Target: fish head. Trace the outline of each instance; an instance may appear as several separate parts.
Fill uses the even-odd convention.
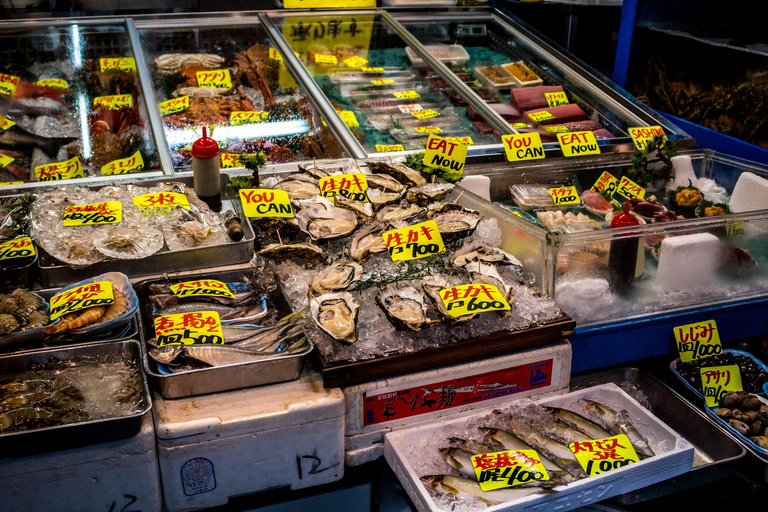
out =
[[[437,490],[443,482],[444,475],[427,475],[419,478],[424,484],[427,487],[433,490]]]
[[[452,447],[444,448],[438,449],[442,457],[448,464],[457,469],[463,468],[463,465],[456,459],[454,455],[458,448]]]
[[[581,398],[578,402],[582,406],[589,411],[601,415],[605,414],[606,412],[599,403],[586,399]]]
[[[483,433],[483,437],[484,441],[488,442],[494,439],[495,435],[496,435],[498,430],[494,428],[484,427],[478,427],[478,430]]]

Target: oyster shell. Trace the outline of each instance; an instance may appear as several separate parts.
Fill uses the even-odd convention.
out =
[[[475,318],[475,314],[466,315],[458,317],[450,316],[440,295],[440,291],[450,287],[448,278],[430,275],[422,279],[421,284],[425,293],[430,299],[439,315],[443,318],[445,322],[449,324],[465,322]]]
[[[372,188],[368,188],[366,194],[370,202],[375,210],[378,210],[387,205],[399,202],[405,194],[405,189],[395,192],[386,192]]]
[[[473,261],[466,264],[464,268],[468,272],[473,283],[493,285],[503,294],[510,306],[514,300],[514,290],[499,273],[496,267],[490,264],[484,264],[477,261]],[[510,311],[497,311],[501,316],[510,316]]]
[[[94,240],[94,245],[97,250],[104,255],[116,259],[141,259],[150,256],[163,248],[164,242],[163,235],[159,230],[145,226],[141,228],[124,226],[120,226],[107,230],[99,231],[100,236]]]
[[[342,238],[349,235],[358,227],[358,218],[354,212],[340,208],[334,208],[329,211],[319,210],[311,206],[302,209],[296,216],[301,230],[310,235],[313,240]]]
[[[406,189],[405,186],[394,178],[386,174],[366,174],[366,179],[369,189],[373,188],[385,192],[400,192]]]
[[[375,172],[387,174],[393,177],[401,183],[411,187],[418,187],[426,184],[427,180],[423,177],[421,173],[401,163],[395,163],[375,162],[367,162],[368,167]]]
[[[327,254],[320,248],[312,244],[306,243],[296,243],[292,244],[270,244],[259,251],[255,254],[281,261],[296,258],[301,258],[313,261],[322,262],[327,258]]]
[[[472,261],[479,261],[483,263],[495,264],[514,265],[522,268],[521,262],[514,256],[500,249],[491,246],[484,242],[479,241],[464,244],[454,253],[450,260],[452,264],[458,267],[462,267]]]
[[[217,214],[209,211],[202,212],[183,209],[177,209],[168,216],[168,220],[162,224],[162,231],[168,248],[172,251],[177,251],[196,247],[225,245],[228,241],[225,228]]]
[[[309,291],[311,295],[321,295],[327,292],[347,289],[352,283],[361,279],[363,270],[359,264],[354,262],[345,262],[337,261],[327,267],[315,276],[310,283]]]
[[[335,206],[344,209],[351,211],[356,214],[360,222],[366,222],[369,218],[373,216],[373,208],[370,202],[364,203],[359,203],[340,195],[335,195]]]
[[[387,249],[386,244],[382,236],[382,234],[387,227],[385,223],[378,222],[366,225],[356,233],[352,238],[349,250],[349,254],[351,259],[358,262],[362,262],[375,253],[381,252]]]
[[[359,304],[352,294],[348,292],[324,293],[310,300],[310,310],[312,317],[320,328],[335,339],[347,343],[353,343],[358,339],[357,322],[359,310]]]
[[[412,204],[406,207],[392,206],[387,206],[378,211],[376,215],[376,220],[384,222],[408,219],[424,212],[424,208]]]
[[[287,192],[291,200],[308,199],[321,194],[321,192],[316,179],[306,174],[297,173],[286,177],[271,177],[264,179],[261,183],[262,187],[284,190]]]
[[[251,218],[252,224],[258,227],[260,231],[274,239],[293,239],[300,235],[304,237],[303,233],[300,228],[296,218],[276,217],[264,217],[262,218]]]
[[[434,219],[445,243],[452,241],[468,236],[473,233],[483,216],[456,211],[453,211],[447,213],[436,215]]]
[[[426,206],[431,203],[443,200],[454,188],[454,184],[444,183],[430,183],[418,187],[414,187],[409,189],[406,197],[409,202],[415,203],[421,206]]]
[[[330,210],[334,208],[334,204],[327,198],[319,195],[308,199],[303,199],[293,200],[292,202],[296,207],[297,210],[300,210],[306,207],[310,206],[315,208],[319,210]]]
[[[410,286],[401,288],[390,286],[381,287],[376,297],[376,301],[384,311],[392,324],[398,329],[407,329],[417,331],[430,322],[427,316],[428,307],[423,294],[415,288]]]
[[[479,212],[476,210],[470,209],[456,203],[449,203],[441,202],[439,203],[433,203],[428,205],[427,208],[428,212],[427,213],[429,217],[433,217],[440,214],[449,212],[454,211],[458,211],[474,215],[479,215]]]

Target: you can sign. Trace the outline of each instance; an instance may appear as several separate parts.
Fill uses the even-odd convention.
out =
[[[283,190],[265,189],[241,189],[239,193],[244,212],[247,217],[284,217],[291,218],[295,216],[291,206],[289,197],[287,192]]]
[[[521,134],[503,135],[502,138],[506,155],[508,161],[517,161],[539,159],[545,158],[544,151],[540,135],[539,133],[523,133]]]

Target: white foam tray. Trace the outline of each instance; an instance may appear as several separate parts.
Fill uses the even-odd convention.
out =
[[[669,450],[647,459],[594,477],[582,479],[565,486],[559,487],[557,493],[533,495],[487,508],[487,512],[508,511],[567,511],[641,488],[685,473],[691,470],[694,454],[694,447],[614,384],[605,384],[554,397],[536,400],[535,404],[577,409],[571,406],[580,398],[590,399],[610,405],[615,404],[628,411],[633,423],[644,437],[651,436],[661,443],[665,443]],[[441,432],[447,437],[471,421],[488,415],[495,409],[505,409],[517,402],[531,403],[527,400],[515,400],[499,406],[475,410],[471,413],[457,416],[448,421],[439,421],[387,434],[385,438],[385,457],[415,505],[420,512],[436,512],[445,510],[438,507],[419,478],[413,462],[408,459],[408,446],[423,444]],[[450,473],[447,463],[445,473]]]

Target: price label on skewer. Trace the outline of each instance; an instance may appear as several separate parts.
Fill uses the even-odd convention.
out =
[[[420,104],[409,104],[407,105],[398,105],[398,109],[399,109],[401,113],[411,113],[418,112],[424,110]]]
[[[14,96],[20,79],[18,77],[1,73],[0,74],[0,95]]]
[[[471,460],[481,490],[486,491],[511,487],[526,483],[538,481],[546,481],[550,478],[543,465],[540,457],[535,450],[517,450],[513,451],[505,451],[472,455]]]
[[[425,134],[430,134],[443,133],[443,130],[439,127],[415,127],[414,129],[416,133]]]
[[[622,434],[612,437],[594,440],[574,442],[569,445],[572,452],[588,477],[595,476],[616,469],[638,462],[639,458],[634,448],[626,435]]]
[[[614,177],[610,172],[604,171],[590,189],[600,192],[608,192],[612,196],[618,187],[619,180]]]
[[[731,391],[743,391],[739,365],[726,365],[724,366],[704,367],[700,368],[702,383],[702,388],[706,401],[708,407],[715,407],[719,406],[720,401],[725,394]]]
[[[580,200],[577,190],[574,186],[564,187],[550,188],[549,191],[555,205],[561,205],[578,204]]]
[[[511,308],[504,295],[496,286],[484,284],[470,284],[468,285],[461,285],[446,289],[440,290],[440,296],[448,313],[454,317],[458,317],[490,311],[499,311],[510,310]]]
[[[87,308],[99,306],[107,306],[114,302],[113,288],[112,282],[108,281],[97,281],[99,282],[88,283],[64,290],[52,297],[50,301],[50,320],[52,321],[66,314],[81,310]]]
[[[100,58],[100,67],[101,73],[110,69],[118,69],[127,72],[136,71],[136,66],[134,58]]]
[[[525,123],[518,122],[518,123],[511,124],[512,128],[517,129],[531,128],[529,127],[531,126]]]
[[[676,327],[673,330],[677,346],[681,361],[684,362],[700,359],[721,354],[723,349],[721,343],[715,320],[709,320]]]
[[[16,160],[15,159],[9,156],[0,153],[0,168],[4,168]]]
[[[394,91],[393,96],[399,99],[410,99],[419,98],[420,94],[415,91],[404,91],[402,92],[395,92]]]
[[[62,220],[63,226],[67,227],[89,225],[112,224],[122,222],[122,203],[119,201],[109,201],[107,202],[96,203],[81,205],[73,205],[65,208]]]
[[[389,85],[394,84],[397,82],[395,80],[391,79],[375,79],[370,82],[374,85]]]
[[[550,134],[565,133],[571,131],[564,125],[553,125],[549,126],[543,126],[544,130],[548,132]]]
[[[23,237],[15,239],[0,242],[0,261],[21,258],[26,258],[33,257],[35,254],[34,246],[30,237]]]
[[[437,224],[433,219],[425,222],[389,231],[383,232],[382,236],[393,261],[406,261],[430,256],[444,252],[445,248]]]
[[[544,121],[557,118],[554,115],[547,111],[539,111],[537,112],[529,113],[528,116],[531,119],[537,122]]]
[[[4,119],[6,120],[0,121],[0,133],[1,133],[8,129],[12,127],[17,124],[15,122],[7,118]]]
[[[289,197],[287,192],[283,190],[267,189],[240,189],[239,194],[245,215],[250,218],[255,217],[281,217],[292,218],[294,215]]]
[[[198,311],[157,317],[154,321],[155,334],[158,346],[173,345],[214,344],[223,344],[224,340],[220,317],[218,312],[212,311]]]
[[[220,70],[202,71],[196,72],[196,76],[199,87],[214,88],[231,89],[232,87],[231,75],[228,69],[218,69]]]
[[[170,290],[177,296],[182,298],[194,296],[221,297],[235,299],[235,295],[231,292],[225,283],[217,280],[204,279],[202,280],[186,281],[171,285]]]
[[[358,56],[354,56],[349,58],[348,58],[343,61],[346,66],[354,68],[359,68],[366,65],[369,61]]]
[[[319,180],[319,185],[323,196],[331,198],[338,194],[356,202],[364,203],[368,202],[367,196],[365,192],[369,187],[364,173],[348,173],[346,174],[336,175],[324,177]]]
[[[134,172],[138,172],[144,169],[144,162],[142,157],[140,151],[137,151],[130,157],[113,161],[101,167],[101,172],[104,176],[126,174]]]
[[[473,141],[470,136],[466,136],[462,137],[445,137],[446,141],[447,141],[468,146],[474,145]]]
[[[411,113],[411,115],[419,119],[426,119],[433,118],[441,116],[441,114],[431,109],[426,109],[428,110],[423,110]]]
[[[186,110],[189,108],[189,96],[181,96],[181,97],[170,99],[162,102],[158,104],[160,111],[162,116],[172,115]]]
[[[625,176],[624,175],[618,185],[617,192],[628,199],[637,198],[643,198],[645,194],[644,188],[634,182]]]
[[[65,80],[61,79],[57,79],[53,78],[54,79],[46,79],[35,82],[35,84],[44,87],[48,87],[68,91],[68,84]]]
[[[78,157],[74,157],[66,161],[39,166],[35,167],[35,174],[38,181],[53,181],[80,178],[84,177],[83,169]]]

